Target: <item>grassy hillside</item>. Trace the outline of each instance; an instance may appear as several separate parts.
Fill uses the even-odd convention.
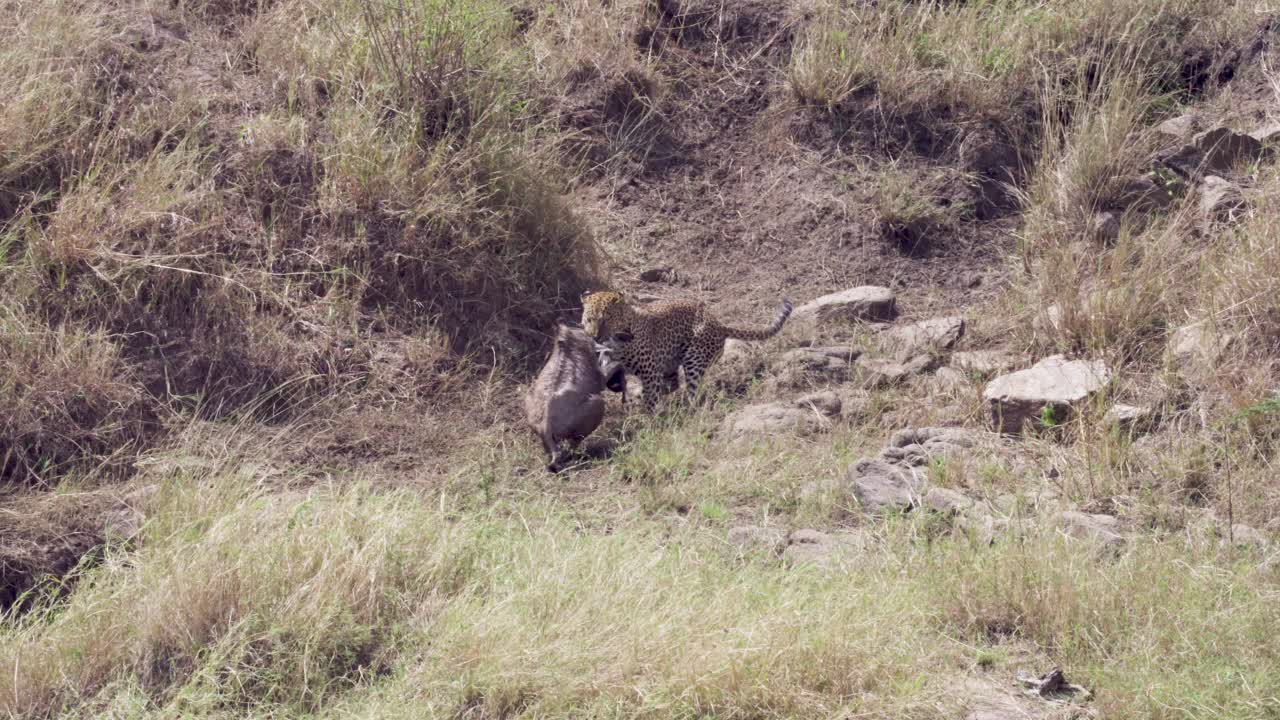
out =
[[[19,0],[1,19],[0,73],[12,88],[0,110],[0,661],[0,715],[18,717],[1273,718],[1280,714],[1280,489],[1274,474],[1280,428],[1280,173],[1274,155],[1280,106],[1276,10],[1260,0],[709,2],[702,0],[209,0]],[[577,317],[580,291],[607,283],[634,298],[692,296],[735,325],[763,324],[783,294],[801,303],[857,284],[893,287],[901,314],[892,329],[942,314],[966,317],[960,351],[997,351],[1009,367],[981,369],[932,346],[922,370],[883,381],[859,364],[812,364],[793,350],[835,344],[884,361],[892,328],[794,319],[779,338],[721,360],[699,401],[649,418],[613,399],[593,452],[563,476],[544,475],[538,447],[520,422],[519,393],[543,360],[555,320]],[[1105,362],[1113,378],[1103,392],[1027,436],[996,437],[982,392],[992,377],[1056,353]],[[911,472],[969,505],[942,511],[917,496],[908,512],[874,513],[849,491],[851,466],[901,448],[896,431],[943,425],[976,439],[965,451],[928,457]],[[735,422],[750,405],[787,409],[813,390],[796,425],[740,438]],[[1088,692],[1040,698],[1019,680],[1057,667]],[[1143,422],[1121,425],[1108,413],[1122,403],[1143,408]],[[1105,530],[1069,524],[1080,516],[1106,518]]]

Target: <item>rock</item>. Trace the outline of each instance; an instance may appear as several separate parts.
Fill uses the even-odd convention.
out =
[[[1224,127],[1218,127],[1195,134],[1191,141],[1176,148],[1159,153],[1156,160],[1185,177],[1229,173],[1242,164],[1256,161],[1265,151],[1261,141],[1252,135],[1241,134]]]
[[[813,347],[803,348],[802,351],[810,356],[823,357],[829,360],[834,360],[846,363],[850,363],[854,361],[861,355],[861,351],[855,349],[850,346],[815,346]]]
[[[759,346],[736,339],[727,339],[720,358],[712,367],[707,379],[717,391],[730,396],[741,396],[746,394],[755,380],[764,374],[766,367],[766,360]]]
[[[955,516],[963,514],[973,509],[976,505],[975,501],[959,492],[944,488],[935,487],[928,490],[923,499],[924,506],[933,511],[948,516]]]
[[[1204,178],[1200,188],[1199,208],[1201,229],[1207,231],[1215,221],[1229,222],[1233,220],[1235,212],[1245,204],[1244,192],[1236,184],[1215,175],[1209,175]]]
[[[983,395],[992,424],[997,431],[1008,434],[1018,434],[1027,422],[1040,426],[1047,408],[1056,423],[1064,421],[1073,408],[1103,388],[1110,381],[1110,372],[1102,361],[1067,360],[1060,354],[1045,359],[1030,368],[997,377],[988,384]]]
[[[728,543],[742,553],[754,551],[761,551],[775,555],[781,553],[787,544],[787,533],[778,527],[738,526],[728,530]]]
[[[1116,212],[1107,211],[1095,214],[1090,223],[1090,234],[1094,239],[1107,244],[1113,243],[1119,236],[1121,228],[1120,217]]]
[[[1164,187],[1159,178],[1153,174],[1148,174],[1131,178],[1117,189],[1115,200],[1119,208],[1147,211],[1165,207],[1172,202],[1172,196]]]
[[[1192,144],[1200,154],[1200,165],[1204,172],[1209,173],[1228,171],[1240,164],[1256,161],[1263,152],[1262,143],[1257,139],[1224,127],[1219,127],[1199,133],[1193,137]]]
[[[1231,528],[1231,535],[1223,538],[1224,542],[1232,544],[1236,547],[1258,549],[1266,549],[1269,541],[1265,533],[1245,524],[1233,524]]]
[[[677,277],[673,268],[669,267],[647,269],[640,273],[639,278],[641,281],[653,283],[667,281],[674,281]]]
[[[1174,139],[1184,141],[1190,138],[1200,127],[1200,118],[1191,112],[1183,115],[1167,119],[1157,126],[1156,130],[1163,135]]]
[[[719,361],[729,363],[750,362],[760,355],[759,345],[745,341],[731,338],[726,340],[720,357]]]
[[[893,447],[905,447],[913,445],[919,445],[925,448],[932,456],[940,453],[953,452],[974,447],[976,443],[976,433],[967,429],[955,427],[924,427],[915,429],[907,429],[896,431],[890,438],[889,445]]]
[[[830,392],[811,394],[792,402],[774,402],[750,405],[727,417],[723,425],[724,432],[732,438],[738,439],[754,436],[765,436],[785,434],[810,435],[825,430],[839,417],[841,402],[838,396]]]
[[[1234,340],[1232,335],[1223,333],[1208,321],[1202,320],[1182,327],[1175,331],[1170,338],[1168,348],[1170,357],[1175,365],[1184,375],[1196,378],[1202,377],[1214,369],[1222,355]]]
[[[964,372],[972,374],[987,375],[1012,370],[1017,364],[1017,358],[1010,352],[1003,350],[979,350],[975,351],[962,351],[951,354],[950,366]]]
[[[935,318],[890,329],[880,337],[881,346],[895,361],[904,362],[923,353],[951,349],[963,335],[965,328],[965,319],[959,316]]]
[[[842,399],[835,393],[829,390],[813,392],[802,396],[793,401],[793,405],[800,409],[812,409],[824,417],[829,418],[839,417],[842,409]]]
[[[1249,136],[1264,145],[1280,141],[1280,123],[1272,122],[1250,133]]]
[[[1111,548],[1121,548],[1127,540],[1119,531],[1119,521],[1113,516],[1102,514],[1090,514],[1072,510],[1059,512],[1054,518],[1055,526],[1075,538],[1098,543]]]
[[[951,454],[957,454],[976,445],[974,434],[961,428],[933,427],[896,431],[880,454],[881,459],[907,466],[921,466],[936,458]]]
[[[873,400],[867,391],[860,389],[847,389],[842,392],[841,398],[842,402],[842,418],[853,421],[862,421],[870,418],[873,410]]]
[[[873,514],[896,511],[907,511],[918,504],[926,483],[915,471],[878,459],[863,459],[852,465],[846,475],[855,498],[866,512]]]
[[[960,371],[952,367],[944,367],[935,371],[933,386],[936,391],[945,392],[952,392],[965,386],[969,379]]]
[[[1117,403],[1108,410],[1103,419],[1103,426],[1123,432],[1144,432],[1149,428],[1154,416],[1154,411],[1150,408]]]
[[[1050,704],[1017,694],[1012,690],[988,680],[969,677],[962,681],[956,691],[960,695],[965,712],[962,720],[1049,720],[1058,716]]]
[[[811,319],[819,323],[848,322],[871,320],[892,320],[896,315],[896,295],[888,288],[876,286],[862,286],[823,296],[796,309],[795,314],[796,319]]]
[[[788,351],[775,362],[773,375],[769,381],[770,385],[779,389],[800,389],[818,384],[843,382],[848,379],[852,360],[859,356],[860,352],[848,346],[836,346],[832,347],[802,348]]]
[[[869,388],[885,387],[899,384],[909,377],[927,371],[933,364],[933,359],[927,355],[920,355],[905,362],[900,362],[883,358],[861,357],[856,364],[863,386]]]
[[[865,536],[852,533],[826,533],[811,529],[801,529],[793,532],[790,536],[783,554],[784,561],[793,566],[809,564],[820,565],[830,563],[842,553],[854,552],[865,549],[868,543]]]

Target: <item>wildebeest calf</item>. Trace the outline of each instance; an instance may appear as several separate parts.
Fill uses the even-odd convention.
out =
[[[560,442],[567,440],[573,448],[598,427],[603,417],[605,405],[602,393],[606,388],[606,369],[609,388],[621,387],[625,392],[625,383],[619,366],[610,358],[608,349],[598,345],[580,329],[561,324],[558,328],[552,353],[525,397],[526,418],[529,426],[539,438],[549,456],[548,471],[557,473],[561,468]]]

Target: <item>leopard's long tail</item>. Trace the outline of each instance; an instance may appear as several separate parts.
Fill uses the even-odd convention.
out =
[[[764,340],[777,335],[792,312],[793,306],[789,299],[784,299],[780,310],[772,323],[768,328],[761,330],[753,330],[741,329],[725,326],[726,337],[744,340],[755,341]]]

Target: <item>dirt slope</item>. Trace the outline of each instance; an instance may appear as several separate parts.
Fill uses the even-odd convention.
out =
[[[576,201],[611,256],[614,283],[625,291],[662,295],[691,294],[713,304],[724,317],[742,322],[767,320],[783,295],[799,302],[862,283],[898,288],[907,314],[927,314],[931,307],[966,304],[980,296],[979,279],[989,288],[1001,273],[1000,259],[1010,246],[1009,223],[997,218],[985,223],[966,222],[932,239],[927,252],[905,252],[881,235],[873,199],[877,171],[889,165],[914,171],[946,166],[954,160],[956,147],[910,149],[887,147],[875,122],[839,132],[812,110],[800,108],[789,93],[786,74],[802,14],[776,3],[748,2],[701,20],[685,33],[665,27],[643,36],[663,87],[651,106],[657,138],[648,157],[581,188]],[[641,272],[659,268],[676,268],[675,287],[657,287],[640,279]],[[951,186],[958,200],[968,200],[973,190],[962,181]]]

